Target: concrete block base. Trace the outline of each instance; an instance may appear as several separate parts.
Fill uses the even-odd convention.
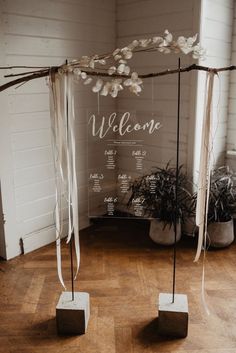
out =
[[[187,337],[188,331],[188,303],[187,296],[183,294],[175,294],[175,299],[173,304],[172,301],[172,294],[168,293],[159,293],[159,308],[158,329],[160,334],[162,335],[174,337],[179,338],[183,338]]]
[[[72,302],[72,293],[67,291],[62,293],[56,307],[56,314],[57,330],[59,334],[83,334],[86,332],[90,314],[89,294],[84,292],[74,292],[74,299]]]

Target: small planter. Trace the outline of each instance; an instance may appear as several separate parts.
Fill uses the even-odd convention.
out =
[[[234,238],[234,230],[233,219],[229,220],[231,221],[225,222],[214,222],[209,224],[208,227],[209,245],[213,247],[220,248],[226,247],[230,245],[233,242]]]
[[[152,219],[150,223],[150,227],[149,234],[150,238],[156,243],[162,245],[173,245],[175,241],[174,225],[171,226],[167,225],[164,229],[164,223],[155,219]],[[181,236],[181,225],[179,221],[177,224],[177,234],[176,239],[177,243],[180,240]]]

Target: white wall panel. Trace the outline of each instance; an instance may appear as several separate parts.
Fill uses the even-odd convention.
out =
[[[144,17],[149,18],[160,16],[164,14],[183,13],[183,11],[187,11],[192,12],[192,2],[188,0],[175,1],[169,0],[163,1],[159,1],[157,5],[157,0],[150,0],[126,1],[127,0],[121,1],[117,0],[118,7],[118,11],[117,16],[118,20],[131,20]]]
[[[52,153],[51,144],[50,146],[42,147],[39,148],[20,151],[15,151],[13,154],[14,162],[15,166],[15,170],[31,167],[40,165],[44,165],[49,164],[52,160]]]
[[[107,7],[100,8],[100,4],[101,0],[96,1],[96,5],[94,6],[91,1],[87,5],[87,1],[70,3],[70,2],[64,3],[60,1],[56,0],[52,1],[48,0],[44,0],[39,2],[38,0],[4,0],[3,3],[3,12],[7,14],[14,14],[36,18],[59,20],[63,21],[74,22],[78,22],[91,25],[92,26],[97,24],[107,27],[112,31],[113,29],[115,17],[114,7],[114,3],[112,0],[107,3]],[[48,36],[50,36],[50,26],[49,28],[49,32]]]
[[[228,114],[227,137],[227,143],[226,147],[228,151],[234,150],[235,152],[236,148],[236,72],[231,72],[230,75],[229,97],[228,104]],[[231,64],[235,66],[236,60],[236,1],[234,1],[234,7],[233,26],[232,43]],[[229,164],[234,170],[235,172],[236,168],[236,159],[235,155],[233,155],[227,154],[227,164]]]
[[[12,202],[11,206],[16,212],[14,217],[9,218],[10,213],[5,212],[6,224],[12,223],[16,225],[14,232],[6,232],[7,252],[7,257],[13,257],[19,254],[19,237],[27,239],[27,252],[31,244],[37,249],[37,242],[41,246],[52,240],[54,220],[53,213],[55,205],[54,184],[54,169],[52,157],[50,120],[49,113],[48,87],[45,79],[38,79],[28,83],[16,89],[12,88],[5,93],[7,109],[4,113],[4,118],[7,122],[9,131],[7,144],[12,158],[11,169],[13,180],[11,186]],[[9,65],[50,66],[57,65],[65,61],[85,55],[107,52],[113,49],[115,45],[115,0],[82,1],[78,0],[1,0],[0,4],[1,26],[0,31],[2,35],[0,48],[2,55],[1,64]],[[87,109],[97,109],[97,96],[89,92],[90,88],[79,84],[76,88],[76,130],[78,155],[77,166],[79,181],[79,193],[82,227],[88,225],[87,164],[87,135],[86,116]],[[108,109],[114,102],[110,100],[104,100],[104,104]],[[6,191],[2,187],[3,201]],[[8,208],[3,204],[4,210]]]

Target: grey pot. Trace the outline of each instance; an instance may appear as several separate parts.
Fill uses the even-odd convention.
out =
[[[167,225],[164,229],[164,223],[158,220],[154,219],[150,221],[150,226],[149,235],[150,237],[155,243],[163,245],[173,245],[175,240],[174,227],[174,226],[169,227],[169,225]],[[178,222],[177,227],[177,235],[176,239],[178,243],[181,237],[181,226],[180,222]]]
[[[225,222],[214,222],[209,224],[207,229],[209,238],[209,245],[213,247],[220,248],[226,247],[230,245],[234,240],[234,228],[233,219],[229,220],[231,221]]]

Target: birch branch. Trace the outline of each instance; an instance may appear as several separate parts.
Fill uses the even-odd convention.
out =
[[[172,74],[176,74],[180,71],[181,73],[188,72],[196,70],[198,71],[213,72],[217,74],[220,72],[236,70],[236,66],[234,65],[229,66],[225,67],[217,68],[208,67],[195,64],[178,69],[168,69],[163,71],[144,74],[140,74],[139,77],[143,79],[154,77],[158,77]],[[10,74],[3,77],[8,77],[23,76],[16,79],[10,81],[0,86],[0,92],[5,90],[16,85],[22,84],[32,80],[40,78],[49,76],[51,71],[57,72],[62,66],[55,66],[57,67],[45,68],[41,70],[33,71],[29,73],[25,72],[16,74]],[[85,72],[91,76],[96,76],[114,78],[124,78],[126,79],[130,77],[129,75],[118,75],[116,74],[110,75],[106,72],[98,71],[93,71],[87,68],[81,68],[81,71]],[[0,67],[2,69],[17,68],[15,67]],[[33,68],[31,67],[23,66],[26,68]],[[62,67],[65,68],[65,65]]]

